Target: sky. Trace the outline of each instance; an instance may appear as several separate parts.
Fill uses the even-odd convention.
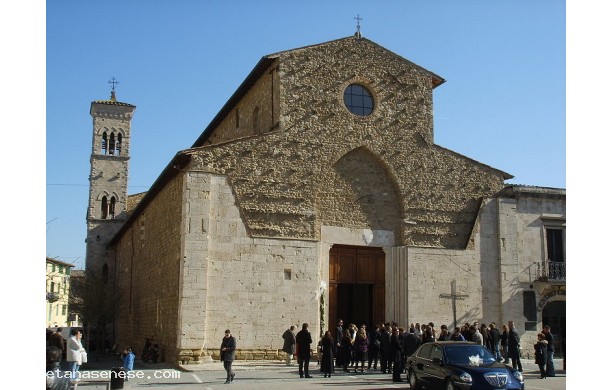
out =
[[[434,91],[434,141],[442,146],[515,176],[509,183],[566,188],[565,124],[565,4],[561,1],[380,1],[312,1],[293,4],[285,1],[120,1],[90,2],[61,0],[46,3],[46,255],[84,268],[92,125],[90,102],[110,98],[110,78],[117,78],[116,99],[137,106],[132,123],[131,153],[127,194],[146,191],[177,152],[189,148],[263,55],[351,36],[355,33],[359,14],[361,35],[448,80]]]

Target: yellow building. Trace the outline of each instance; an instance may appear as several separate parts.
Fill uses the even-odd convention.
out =
[[[46,314],[46,327],[69,326],[68,317],[68,306],[70,286],[70,276],[71,268],[75,266],[52,258],[46,257],[46,299],[47,303]]]

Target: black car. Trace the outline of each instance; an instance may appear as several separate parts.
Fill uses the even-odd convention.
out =
[[[481,345],[470,342],[443,341],[426,343],[420,346],[407,360],[408,380],[412,389],[418,389],[425,386],[429,389],[437,389],[452,390],[461,389],[484,390],[511,389],[524,390],[524,382],[522,374],[511,367],[497,361],[491,353]]]

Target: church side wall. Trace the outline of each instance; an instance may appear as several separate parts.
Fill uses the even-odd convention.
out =
[[[116,342],[121,346],[132,346],[138,357],[146,338],[153,337],[153,342],[159,344],[161,349],[161,358],[165,361],[172,361],[176,353],[178,304],[179,264],[181,257],[180,234],[181,230],[180,219],[182,212],[182,204],[181,200],[183,175],[179,175],[164,188],[139,216],[135,222],[124,234],[115,248],[116,270],[115,277],[117,287],[123,294],[119,317],[116,321]]]
[[[184,235],[186,253],[182,272],[183,294],[181,301],[181,349],[177,358],[180,363],[191,363],[205,360],[209,355],[218,358],[219,348],[225,329],[230,329],[238,341],[237,359],[281,359],[279,351],[282,347],[282,333],[292,324],[301,329],[302,322],[307,322],[315,344],[318,337],[319,301],[317,294],[320,281],[319,268],[319,243],[310,241],[252,238],[248,236],[227,177],[201,172],[189,172],[187,180],[189,187],[185,195],[188,213],[184,219],[189,226]]]
[[[263,73],[263,75],[250,89],[233,110],[224,119],[208,139],[213,144],[247,136],[264,133],[271,131],[278,121],[278,109],[274,107],[278,104],[273,101],[273,96],[277,95],[278,85],[278,79],[277,72],[272,68]],[[237,123],[237,114],[237,110],[239,118]]]

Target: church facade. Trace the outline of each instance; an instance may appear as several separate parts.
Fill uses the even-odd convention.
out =
[[[139,348],[149,336],[160,345],[165,362],[192,363],[216,357],[224,330],[229,328],[238,340],[238,359],[277,359],[282,345],[281,334],[290,326],[307,322],[316,341],[324,330],[334,330],[336,320],[369,324],[394,321],[406,327],[410,322],[430,322],[452,326],[466,322],[515,322],[527,351],[544,321],[564,326],[565,276],[565,190],[504,184],[513,176],[435,144],[433,124],[433,90],[446,80],[359,35],[264,56],[191,147],[178,152],[147,193],[130,198],[118,190],[105,190],[106,182],[116,184],[127,175],[128,147],[120,148],[122,156],[103,157],[115,164],[100,174],[92,171],[88,231],[87,269],[99,270],[124,297],[114,327],[117,344]],[[121,133],[125,143],[135,107],[113,98],[92,103],[94,122],[94,148],[91,167],[102,155],[103,134]],[[113,226],[99,238],[89,226]],[[110,109],[120,113],[101,122],[99,112]],[[109,218],[109,199],[114,197],[113,219]],[[89,241],[96,242],[96,250],[89,251]]]

